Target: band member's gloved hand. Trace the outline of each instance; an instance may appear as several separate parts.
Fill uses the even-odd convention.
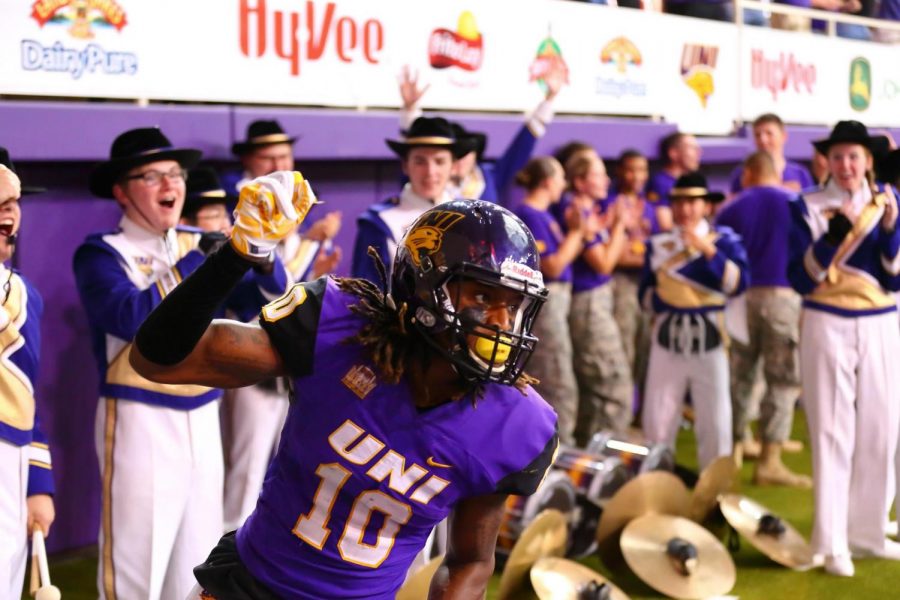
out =
[[[203,232],[198,243],[198,249],[206,256],[207,256],[222,246],[228,240],[228,236],[221,232],[217,231]]]
[[[829,244],[833,246],[839,246],[843,241],[846,236],[852,229],[852,223],[843,213],[838,212],[828,220],[828,229],[824,237]]]
[[[280,171],[256,179],[251,183],[242,188],[237,206],[234,213],[234,225],[231,240],[231,244],[238,253],[251,260],[261,261],[267,258],[274,250],[278,242],[288,236],[303,221],[311,207],[318,202],[308,182],[299,172]]]

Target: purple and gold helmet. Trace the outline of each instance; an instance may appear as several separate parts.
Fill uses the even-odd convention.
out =
[[[521,220],[509,211],[495,204],[479,200],[458,200],[439,205],[423,213],[410,227],[399,243],[391,278],[391,295],[397,305],[407,303],[406,319],[438,353],[448,359],[462,376],[471,381],[490,381],[512,385],[520,375],[537,342],[530,330],[547,295],[539,265],[539,255],[533,235]],[[511,329],[505,330],[484,323],[468,311],[458,311],[447,285],[455,280],[473,280],[485,285],[501,287],[521,295],[522,300],[511,316]],[[467,339],[470,335],[478,338],[474,350],[470,348]]]

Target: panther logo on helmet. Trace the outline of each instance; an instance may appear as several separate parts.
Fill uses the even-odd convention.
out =
[[[429,215],[427,219],[421,221],[411,230],[406,235],[404,244],[410,253],[410,257],[416,266],[420,267],[423,254],[431,255],[439,251],[442,245],[444,232],[466,216],[457,212],[443,211],[437,211]]]

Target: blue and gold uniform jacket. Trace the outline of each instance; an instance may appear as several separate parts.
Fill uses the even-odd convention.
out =
[[[174,385],[155,383],[140,376],[129,364],[128,356],[134,336],[142,322],[169,292],[203,262],[205,256],[196,248],[202,232],[193,228],[172,228],[163,236],[145,230],[124,216],[118,230],[108,233],[91,235],[76,251],[74,259],[75,276],[80,296],[90,324],[93,350],[98,363],[100,379],[100,395],[104,397],[138,401],[161,406],[189,410],[220,397],[220,390],[196,385]],[[281,261],[277,261],[270,275],[248,274],[225,304],[239,319],[248,320],[266,302],[284,292],[287,287],[287,277]]]
[[[830,182],[822,188],[802,195],[790,203],[792,221],[788,277],[793,288],[803,296],[804,306],[838,315],[850,317],[878,314],[896,310],[896,300],[890,292],[900,290],[900,228],[889,233],[884,231],[880,225],[887,199],[885,192],[876,190],[874,195],[867,185],[852,201],[861,207],[853,228],[837,248],[825,241],[829,218],[840,209],[849,195]]]
[[[686,313],[699,314],[723,310],[727,297],[740,294],[748,285],[749,271],[746,253],[737,234],[728,227],[721,226],[713,228],[704,219],[698,226],[697,234],[710,240],[718,250],[709,261],[698,250],[686,247],[678,230],[656,234],[649,238],[639,291],[642,301],[651,293],[654,312]]]
[[[550,465],[557,444],[555,412],[529,387],[524,394],[513,387],[486,383],[477,402],[468,396],[424,410],[417,410],[407,378],[394,385],[382,380],[363,346],[347,340],[359,332],[366,320],[348,308],[361,300],[341,290],[333,280],[323,278],[311,283],[295,285],[287,295],[264,308],[260,322],[294,379],[296,394],[254,512],[237,532],[238,554],[250,573],[278,597],[300,599],[345,598],[394,599],[410,565],[431,531],[462,499],[491,494],[533,494]]]
[[[370,245],[377,251],[389,274],[398,243],[412,223],[423,213],[434,206],[454,199],[446,192],[433,202],[418,195],[412,191],[411,185],[407,183],[398,197],[394,197],[371,206],[358,217],[351,271],[352,277],[363,278],[380,285],[380,277],[367,250]]]
[[[4,283],[4,289],[0,296],[3,300],[0,310],[0,439],[15,446],[28,446],[29,471],[27,495],[42,494],[52,494],[54,490],[51,468],[51,458],[46,436],[42,433],[36,410],[34,386],[37,377],[40,353],[40,321],[43,310],[43,303],[40,295],[30,282],[19,274],[0,265],[0,282]]]

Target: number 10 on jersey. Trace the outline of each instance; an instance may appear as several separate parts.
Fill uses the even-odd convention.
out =
[[[348,562],[371,568],[377,568],[389,556],[399,529],[410,519],[412,512],[411,507],[378,490],[366,490],[359,494],[355,499],[337,545],[341,558]],[[352,473],[337,463],[319,464],[315,474],[320,478],[311,509],[299,518],[293,530],[295,535],[318,550],[322,549],[331,532],[329,525],[336,498]],[[385,517],[374,544],[364,543],[363,538],[374,511],[382,513]]]

